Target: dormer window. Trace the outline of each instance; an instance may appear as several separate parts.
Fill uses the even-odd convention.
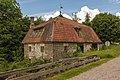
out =
[[[81,35],[80,28],[75,28],[75,32],[76,31],[78,36],[81,37]]]
[[[41,37],[42,34],[44,30],[44,28],[40,28],[42,29],[35,29],[32,33],[31,37],[33,38],[37,38]]]

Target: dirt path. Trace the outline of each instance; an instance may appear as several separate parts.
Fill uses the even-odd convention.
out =
[[[82,73],[82,74],[69,79],[70,80],[120,80],[120,57],[119,57],[117,58],[116,58],[106,63],[102,64],[102,65],[92,69],[86,72]]]

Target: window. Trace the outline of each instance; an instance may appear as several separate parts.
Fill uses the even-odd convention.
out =
[[[64,52],[66,52],[67,54],[68,46],[64,46]]]
[[[75,28],[75,30],[77,33],[80,38],[81,36],[80,28]]]
[[[93,43],[92,46],[93,49],[97,49],[98,46],[97,43]]]
[[[43,54],[44,50],[44,46],[41,46],[41,51]]]
[[[33,51],[32,50],[31,46],[29,46],[29,52]]]
[[[29,46],[28,44],[29,52],[35,51],[35,44],[30,44]]]
[[[32,33],[31,37],[36,38],[40,37],[42,34],[44,30],[44,28],[40,28],[42,29],[35,29]]]

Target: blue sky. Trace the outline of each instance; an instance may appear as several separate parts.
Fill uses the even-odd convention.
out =
[[[100,10],[100,12],[109,12],[113,14],[117,13],[115,12],[120,12],[120,0],[17,0],[17,1],[20,5],[20,7],[24,16],[27,15],[38,15],[42,16],[43,15],[48,14],[55,11],[59,11],[60,3],[63,7],[63,12],[68,14],[70,15],[74,12],[80,11],[81,7],[86,6],[87,6],[91,9],[95,9],[96,8]]]

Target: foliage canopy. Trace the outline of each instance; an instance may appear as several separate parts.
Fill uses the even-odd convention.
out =
[[[101,13],[95,17],[92,21],[92,26],[93,28],[96,32],[100,38],[103,42],[108,41],[117,41],[120,37],[120,19],[117,17],[111,14],[105,13]]]
[[[23,48],[21,42],[23,38],[23,37],[28,29],[27,27],[28,27],[25,21],[26,19],[27,18],[22,18],[22,14],[20,10],[19,4],[15,1],[17,0],[0,0],[0,55],[4,55],[2,54],[6,55],[1,57],[5,59],[9,62],[12,61],[14,61],[20,59],[22,59],[23,55]]]

